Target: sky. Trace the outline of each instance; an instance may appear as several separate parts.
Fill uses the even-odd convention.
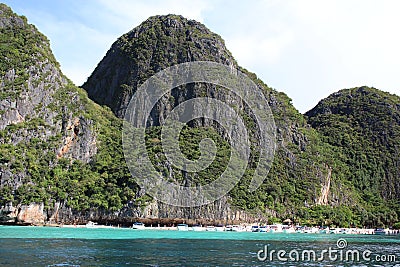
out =
[[[400,0],[264,0],[260,1],[194,0],[189,1],[179,0],[88,0],[84,1],[72,0],[55,1],[51,0],[34,1],[28,0],[2,0],[20,15],[25,15],[30,23],[35,24],[50,40],[52,49],[61,66],[63,73],[79,86],[83,84],[115,40],[138,25],[149,17],[155,15],[178,14],[201,22],[224,39],[227,47],[241,66],[255,73],[269,86],[287,94],[296,108],[303,113],[314,107],[323,98],[341,89],[366,85],[400,95],[400,36],[399,32],[400,20]]]

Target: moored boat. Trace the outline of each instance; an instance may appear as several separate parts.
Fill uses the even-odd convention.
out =
[[[90,221],[88,221],[86,225],[85,224],[86,228],[96,228],[97,227],[97,223]]]
[[[216,231],[216,227],[214,226],[207,226],[206,229],[206,231]]]
[[[357,234],[357,229],[355,228],[345,228],[344,234]]]
[[[221,224],[220,224],[216,226],[215,229],[216,231],[220,232],[225,231],[225,227]]]
[[[225,231],[233,231],[233,226],[231,225],[226,225],[225,227]]]
[[[206,229],[204,228],[200,225],[196,224],[197,225],[193,225],[192,228],[193,231],[203,231]]]
[[[139,222],[135,222],[132,226],[133,229],[142,230],[146,229],[145,228],[145,225],[143,223]]]
[[[298,233],[304,233],[304,227],[302,226],[296,226],[295,228],[295,232]]]
[[[232,227],[232,231],[235,232],[241,232],[245,231],[245,228],[239,225],[233,225]]]
[[[182,231],[188,231],[189,229],[189,228],[187,224],[178,224],[177,226],[177,230]]]
[[[319,232],[321,234],[329,234],[330,232],[330,228],[328,227],[324,227],[320,229]]]
[[[282,225],[283,224],[272,224],[274,225],[269,225],[269,230],[270,228],[269,232],[274,233],[281,233],[283,232]]]
[[[377,235],[386,235],[386,233],[385,229],[381,228],[378,228],[374,230],[374,234]]]
[[[312,234],[320,232],[318,231],[320,230],[316,227],[305,227],[303,231],[305,233]]]
[[[339,229],[334,228],[330,228],[329,234],[330,233],[331,234],[335,234],[339,233]]]
[[[294,233],[296,232],[293,226],[285,225],[284,224],[282,228],[284,234],[285,233]]]

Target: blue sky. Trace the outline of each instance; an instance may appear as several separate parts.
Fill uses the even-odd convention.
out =
[[[3,2],[12,7],[16,13],[23,15],[50,39],[53,51],[64,73],[78,85],[82,84],[118,37],[138,25],[152,15],[177,14],[200,21],[223,38],[228,48],[241,66],[255,73],[268,85],[287,94],[291,97],[296,108],[303,112],[307,111],[317,104],[319,100],[340,89],[365,85],[374,87],[400,95],[400,36],[399,32],[400,18],[400,0],[275,0],[251,1],[193,0],[189,1],[171,0],[126,0],[48,1],[7,0]]]

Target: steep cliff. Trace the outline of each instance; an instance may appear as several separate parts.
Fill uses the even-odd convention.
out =
[[[298,222],[311,224],[358,225],[390,225],[398,219],[399,179],[398,166],[398,97],[386,95],[377,90],[351,91],[352,111],[348,111],[347,92],[338,93],[339,103],[333,97],[323,101],[305,117],[295,109],[286,95],[267,86],[252,73],[240,67],[226,48],[223,40],[200,23],[174,15],[152,17],[117,40],[83,86],[84,90],[75,86],[62,74],[49,46],[49,41],[23,17],[17,16],[6,6],[0,3],[0,78],[0,221],[35,223],[51,222],[80,223],[90,220],[106,223],[127,224],[139,218],[168,223],[185,220],[209,222],[278,220],[290,217]],[[200,154],[199,144],[206,138],[214,140],[216,147],[216,159],[209,167],[196,174],[177,169],[166,159],[161,142],[161,126],[173,109],[183,102],[198,97],[210,97],[227,103],[242,117],[249,132],[251,147],[249,165],[241,181],[225,196],[209,205],[191,208],[180,208],[157,202],[146,194],[145,188],[139,188],[126,165],[123,153],[121,136],[122,122],[129,101],[140,85],[152,75],[167,67],[190,61],[214,61],[238,69],[248,76],[262,92],[272,111],[276,127],[276,152],[271,169],[263,183],[255,192],[249,193],[249,184],[258,159],[258,146],[263,133],[257,127],[252,113],[237,95],[213,84],[193,83],[173,89],[163,97],[151,112],[146,133],[147,152],[155,168],[167,178],[180,185],[193,186],[210,182],[222,173],[226,168],[231,149],[231,145],[223,128],[212,120],[198,119],[190,121],[180,134],[179,147],[188,159],[198,159]],[[348,138],[361,145],[348,149]],[[378,207],[371,195],[379,192]],[[337,134],[337,121],[344,130]],[[368,116],[354,119],[353,114],[360,116],[367,112]],[[371,185],[373,189],[365,192],[366,187]],[[379,169],[379,173],[372,171],[375,167]]]
[[[59,66],[50,49],[49,42],[33,25],[28,24],[26,18],[14,14],[11,9],[2,4],[0,8],[1,50],[3,57],[1,58],[0,139],[0,205],[0,220],[8,223],[83,222],[90,220],[107,220],[116,223],[133,220],[137,217],[192,218],[202,218],[211,220],[226,219],[248,219],[244,213],[230,207],[226,199],[211,206],[194,211],[187,209],[181,210],[154,202],[139,191],[126,166],[122,151],[121,138],[122,121],[115,117],[109,109],[100,107],[91,101],[83,90],[74,86],[60,71]]]
[[[124,169],[116,170],[115,166],[103,166],[101,173],[111,175],[119,171],[119,177],[108,178],[110,188],[89,188],[88,184],[96,181],[91,177],[99,177],[101,158],[113,156],[120,161],[119,166],[124,163],[122,151],[111,151],[110,145],[118,140],[121,123],[108,109],[102,108],[90,101],[84,91],[76,87],[61,73],[59,66],[50,49],[49,41],[32,25],[27,23],[26,18],[15,14],[6,5],[0,4],[0,37],[1,41],[0,78],[0,200],[3,212],[11,214],[13,218],[7,216],[5,220],[42,221],[50,217],[55,207],[65,206],[73,210],[79,210],[86,206],[95,206],[96,194],[101,194],[105,199],[109,190],[125,190],[116,183],[124,183],[129,192],[135,189],[135,184],[129,184],[123,177]],[[28,214],[32,210],[43,212],[42,216],[32,215],[39,219],[31,219]],[[33,204],[31,208],[23,205]],[[112,200],[104,200],[105,204]]]
[[[124,117],[126,107],[137,87],[152,75],[165,68],[176,64],[193,61],[212,61],[237,67],[237,63],[226,48],[221,37],[213,33],[202,24],[176,15],[151,17],[131,31],[121,36],[112,46],[87,81],[82,87],[88,92],[89,97],[99,104],[109,106],[118,117]],[[179,100],[179,95],[174,97]]]
[[[324,135],[324,139],[343,154],[343,160],[349,168],[346,178],[356,188],[368,210],[364,215],[366,223],[384,225],[385,217],[396,219],[396,212],[400,212],[400,97],[377,89],[364,86],[356,88],[341,90],[320,101],[316,107],[306,113],[309,123]]]
[[[1,92],[0,101],[1,113],[0,122],[2,153],[2,163],[1,182],[19,183],[27,177],[28,173],[24,166],[28,157],[24,149],[41,148],[36,151],[43,155],[48,154],[50,158],[56,153],[58,158],[76,158],[88,163],[96,152],[97,148],[96,143],[97,137],[91,128],[86,126],[92,123],[80,115],[78,111],[83,105],[79,98],[78,92],[62,74],[56,61],[51,52],[48,41],[33,25],[29,25],[24,17],[20,17],[12,13],[10,9],[3,5],[0,10],[1,48],[2,59],[0,72],[1,78],[0,88]],[[11,176],[15,177],[9,180]]]
[[[151,17],[140,25],[122,36],[115,42],[83,86],[90,98],[100,104],[109,106],[118,117],[123,117],[129,101],[141,84],[152,75],[165,68],[181,63],[195,61],[211,61],[220,63],[233,68],[237,68],[251,78],[262,91],[272,110],[277,128],[277,147],[274,162],[267,178],[259,189],[252,195],[247,190],[252,166],[247,171],[245,177],[230,193],[231,203],[235,206],[245,210],[260,211],[268,216],[289,216],[296,217],[299,210],[303,207],[310,207],[320,204],[338,206],[343,204],[354,205],[357,201],[348,186],[341,182],[340,167],[336,168],[333,158],[335,154],[328,145],[322,141],[320,135],[307,124],[303,116],[292,106],[291,101],[285,94],[270,88],[258,79],[256,75],[240,67],[225,46],[221,37],[209,31],[203,24],[174,15]],[[160,136],[158,128],[175,107],[188,100],[198,97],[206,97],[218,99],[237,109],[248,118],[252,116],[237,95],[211,84],[194,83],[172,89],[154,108],[149,119],[149,132],[153,140],[159,140]],[[218,168],[212,172],[199,173],[195,175],[182,172],[170,167],[162,152],[161,144],[149,142],[150,152],[154,164],[160,171],[184,184],[189,180],[201,183],[210,179],[213,175],[220,174],[223,165],[213,166]],[[208,132],[213,126],[219,135],[224,136],[223,130],[214,123],[206,120],[195,120],[188,124],[192,127],[204,127]],[[253,147],[257,147],[262,133],[258,132],[255,125],[250,123],[246,125],[252,134],[251,138]],[[196,149],[190,153],[183,147],[183,152],[188,156],[198,153]],[[254,156],[250,163],[253,167],[257,160]],[[254,148],[252,156],[258,152]]]

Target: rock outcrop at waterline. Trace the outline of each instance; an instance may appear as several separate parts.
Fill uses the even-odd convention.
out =
[[[252,214],[236,208],[231,208],[226,197],[209,205],[203,206],[199,208],[179,208],[164,204],[155,201],[142,208],[133,205],[125,207],[120,212],[111,213],[106,210],[96,210],[84,212],[74,212],[63,203],[56,203],[53,209],[49,209],[45,210],[43,203],[40,204],[32,203],[28,205],[19,205],[15,207],[8,205],[1,210],[0,215],[0,222],[6,224],[36,225],[57,224],[84,224],[90,221],[95,221],[107,225],[114,225],[129,226],[136,221],[141,221],[150,225],[170,225],[180,223],[200,224],[207,225],[226,224],[249,223],[258,222],[263,223],[267,222],[267,217],[263,214]]]

